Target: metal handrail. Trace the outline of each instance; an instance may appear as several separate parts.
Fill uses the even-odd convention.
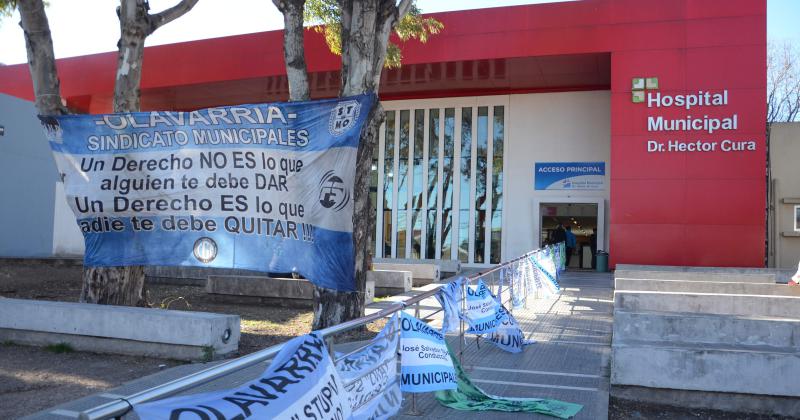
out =
[[[235,359],[233,359],[131,395],[125,398],[121,398],[79,413],[79,420],[92,420],[114,418],[119,418],[132,410],[134,405],[164,398],[189,389],[205,384],[218,377],[227,375],[255,365],[273,358],[283,348],[285,342]],[[396,302],[390,307],[369,315],[317,331],[322,338],[327,338],[336,334],[342,333],[392,315],[437,294],[443,285],[422,293],[401,302]],[[536,249],[486,270],[465,277],[468,282],[485,276],[541,251],[541,249]]]

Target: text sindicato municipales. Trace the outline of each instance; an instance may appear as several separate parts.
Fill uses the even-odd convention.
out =
[[[269,107],[265,110],[258,108],[224,108],[208,109],[204,113],[199,111],[185,112],[151,112],[143,115],[125,114],[105,115],[94,121],[97,126],[106,126],[115,130],[128,130],[129,132],[106,135],[92,135],[87,138],[87,149],[91,151],[104,151],[127,150],[182,146],[192,143],[196,145],[215,145],[238,144],[248,145],[269,144],[297,147],[305,147],[309,142],[309,130],[303,129],[268,127],[236,127],[236,125],[286,123],[296,118],[296,114],[284,114],[278,107]],[[153,128],[158,131],[146,130]],[[144,130],[136,133],[137,129]]]

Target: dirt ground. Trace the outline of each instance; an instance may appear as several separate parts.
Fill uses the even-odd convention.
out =
[[[113,387],[158,371],[160,366],[169,367],[181,362],[160,359],[73,352],[60,354],[40,348],[19,346],[13,343],[1,343],[0,348],[0,419],[15,418]],[[313,314],[310,308],[277,307],[253,302],[220,301],[206,294],[204,288],[195,286],[149,285],[147,299],[152,307],[233,314],[240,315],[242,332],[239,348],[239,355],[250,353],[285,341],[290,338],[310,332]],[[81,290],[82,266],[0,262],[0,297],[58,301],[77,302]],[[383,326],[375,322],[364,335],[351,335],[350,339],[368,338]]]
[[[80,352],[57,353],[43,348],[22,346],[2,342],[0,346],[0,419],[12,419],[37,412],[59,404],[118,386],[125,382],[157,372],[161,369],[177,365],[179,362],[157,359],[109,355],[102,355]]]

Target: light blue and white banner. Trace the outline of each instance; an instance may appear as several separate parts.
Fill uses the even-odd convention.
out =
[[[505,313],[498,328],[493,332],[489,334],[489,341],[504,350],[513,353],[518,353],[522,351],[524,346],[535,343],[534,341],[525,339],[520,327],[513,315],[501,306]]]
[[[522,351],[523,346],[530,343],[525,340],[518,323],[511,313],[505,308],[497,297],[493,295],[482,279],[480,279],[475,290],[467,286],[467,307],[466,318],[469,328],[466,332],[479,335],[488,334],[488,340],[503,350],[515,353]]]
[[[406,392],[419,393],[457,388],[457,377],[443,335],[415,317],[402,313],[401,320],[401,391]]]
[[[395,314],[367,347],[340,359],[336,363],[336,368],[344,383],[344,387],[347,392],[352,414],[352,420],[376,420],[389,418],[398,413],[402,404],[402,395],[397,371],[398,353],[398,346],[400,334],[399,316]]]
[[[480,279],[475,288],[467,286],[466,301],[466,311],[464,315],[469,327],[467,333],[480,335],[490,333],[496,330],[500,325],[504,316],[507,311],[499,304],[482,279]]]
[[[601,190],[605,189],[605,162],[537,162],[534,169],[535,187],[536,190]]]
[[[248,418],[261,419],[348,419],[352,415],[347,393],[322,338],[313,333],[290,340],[278,354],[267,369],[260,377],[234,389],[170,398],[135,406],[134,410],[140,418],[151,420],[194,420],[201,419],[232,420]]]
[[[438,301],[444,310],[442,328],[442,333],[446,333],[458,330],[460,326],[461,303],[463,298],[463,286],[465,279],[460,277],[441,287],[435,296]]]
[[[561,290],[558,281],[558,268],[557,263],[555,260],[555,254],[550,248],[545,248],[542,252],[538,252],[531,256],[530,260],[533,264],[533,271],[538,283],[542,284],[544,286],[540,289],[549,294],[556,294]]]
[[[510,285],[511,300],[511,304],[514,309],[524,307],[527,297],[526,285],[524,279],[524,261],[520,262],[516,262],[511,266],[508,281]]]
[[[339,290],[354,290],[352,229],[353,193],[356,153],[361,129],[376,101],[373,95],[317,101],[231,106],[187,112],[145,112],[122,114],[41,117],[60,173],[64,179],[67,201],[74,212],[86,243],[85,265],[92,266],[164,265],[238,268],[269,272],[298,272],[319,286]]]

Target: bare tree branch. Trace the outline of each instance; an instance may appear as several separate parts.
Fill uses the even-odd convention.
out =
[[[282,14],[284,18],[284,55],[289,89],[290,101],[301,101],[310,99],[310,92],[307,69],[304,54],[304,12],[305,0],[273,0],[274,4]]]
[[[183,0],[175,6],[162,12],[153,15],[149,14],[149,3],[145,0],[121,0],[117,10],[120,22],[120,39],[118,43],[118,57],[113,104],[114,112],[136,112],[140,110],[140,87],[145,39],[157,29],[183,15],[192,9],[199,0]]]
[[[406,16],[411,9],[413,2],[412,0],[401,0],[400,4],[397,7],[397,21],[399,22],[402,18]]]
[[[795,121],[800,113],[800,52],[796,46],[789,42],[780,44],[770,43],[768,50],[767,68],[767,123]]]
[[[150,20],[152,29],[151,33],[162,26],[182,16],[193,8],[197,4],[198,0],[181,0],[178,4],[157,14],[150,15]]]

